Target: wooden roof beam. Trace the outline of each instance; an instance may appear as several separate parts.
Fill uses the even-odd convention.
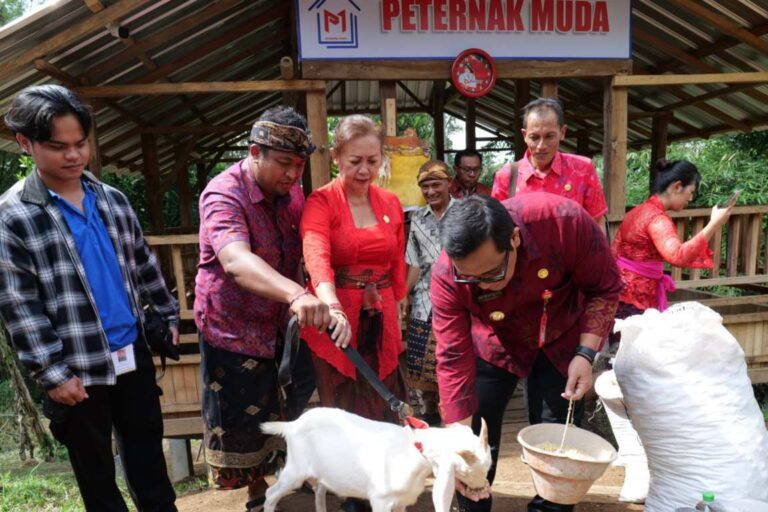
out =
[[[429,107],[421,101],[421,99],[410,90],[404,82],[399,80],[395,83],[412,99],[422,108],[423,108],[425,112],[429,112]]]
[[[83,0],[84,4],[94,13],[98,13],[106,8],[100,0]]]
[[[183,104],[199,118],[202,122],[207,123],[208,121],[199,109],[186,96],[181,96],[181,100]],[[151,71],[156,70],[158,66],[145,51],[140,51],[137,56],[144,66]],[[87,7],[94,13],[101,11],[105,8],[100,0],[85,0]],[[120,42],[127,47],[132,47],[136,45],[135,39],[130,36],[126,37],[119,37]],[[166,78],[164,81],[171,81]],[[108,30],[110,27],[108,24],[107,26]]]
[[[199,134],[240,132],[250,130],[251,125],[243,124],[236,124],[232,125],[189,125],[167,126],[147,126],[140,129],[139,133],[160,134]]]
[[[76,77],[62,70],[53,64],[43,59],[36,59],[34,62],[35,68],[68,86],[72,88],[76,88],[80,86],[84,86],[88,84],[88,80],[84,76]],[[142,118],[120,105],[115,100],[103,99],[93,103],[103,105],[119,113],[121,116],[139,126],[147,124]]]
[[[151,83],[164,77],[168,76],[182,68],[201,59],[209,54],[245,37],[252,37],[251,32],[278,16],[285,9],[285,5],[279,5],[258,16],[249,19],[244,22],[232,27],[221,35],[189,51],[179,58],[164,65],[138,79],[133,83]],[[274,31],[265,36],[257,38],[263,48],[284,35]]]
[[[152,117],[147,124],[151,125],[155,122],[161,122],[168,117],[167,111],[158,108],[168,102],[161,96],[151,97],[149,101],[140,103],[136,108],[143,110],[156,112],[156,115]],[[210,112],[215,109],[223,105],[231,105],[240,109],[238,101],[232,102],[231,97],[223,96],[220,99],[211,103],[205,103],[206,110]],[[124,136],[133,136],[139,133],[138,128],[129,132]],[[253,69],[249,68],[242,72],[250,74]],[[253,66],[261,66],[261,60]],[[215,121],[219,124],[224,124],[218,119]],[[113,144],[107,144],[109,147]]]
[[[167,99],[157,96],[147,98],[138,103],[135,107],[143,111],[157,112],[157,115],[150,119],[147,124],[152,125],[155,119],[164,119],[165,115],[164,111],[159,111],[158,107],[167,106]],[[203,81],[213,75],[219,67],[218,66],[203,73],[195,74],[191,79],[198,81]],[[274,51],[263,58],[254,63],[254,66],[258,65],[264,68],[268,68],[272,62],[268,60],[269,56],[274,55]],[[222,69],[226,69],[234,62],[241,59],[239,52],[231,58],[221,63]],[[105,126],[104,129],[112,128],[115,126]]]
[[[326,87],[325,81],[319,80],[296,80],[292,81],[274,80],[256,80],[254,81],[197,82],[140,84],[116,85],[76,87],[76,90],[80,95],[91,98],[100,97],[121,97],[135,95],[176,95],[186,93],[196,93],[200,94],[223,93],[271,92],[282,91],[325,91]]]
[[[746,83],[755,84],[768,83],[768,71],[754,72],[719,73],[697,74],[672,74],[658,75],[648,74],[628,75],[617,77],[617,86],[626,87],[640,87],[644,86],[663,87],[685,85],[720,84],[735,84]]]
[[[670,112],[684,107],[693,105],[713,99],[717,99],[726,96],[739,93],[744,93],[746,89],[750,89],[756,85],[749,83],[745,84],[732,85],[712,91],[702,95],[698,95],[688,99],[669,105],[658,110],[658,112]]]
[[[657,51],[661,51],[686,64],[698,71],[709,73],[721,73],[719,68],[708,64],[697,58],[692,56],[677,46],[663,39],[657,37],[638,28],[634,28],[633,33],[634,37],[654,47]],[[761,103],[768,104],[768,95],[756,90],[751,91],[743,90],[744,94]]]
[[[768,43],[748,30],[720,14],[713,11],[695,0],[677,0],[676,7],[681,8],[713,25],[726,34],[768,55]]]
[[[84,0],[85,5],[94,13],[98,13],[106,8],[100,0]],[[143,64],[150,69],[153,69],[157,67],[149,56],[145,52],[141,52],[139,57]],[[119,38],[122,44],[129,47],[135,45],[135,40],[131,36]],[[106,28],[110,28],[108,24]]]
[[[110,57],[92,67],[87,71],[89,76],[96,77],[98,82],[104,81],[106,73],[124,66],[142,53],[169,42],[173,41],[197,28],[209,20],[215,19],[233,7],[239,4],[241,0],[218,0],[209,4],[205,7],[183,18],[177,22],[139,41],[134,45],[125,49],[118,54]]]
[[[643,79],[651,79],[651,85],[657,82],[663,82],[672,78],[680,79],[682,77],[701,77],[706,76],[713,77],[717,76],[724,77],[727,75],[742,75],[745,73],[720,73],[722,74],[702,75],[629,75],[616,76],[613,80],[614,87],[626,87],[630,88],[635,84],[633,79],[641,78],[637,82],[642,84]],[[744,131],[750,131],[751,129],[748,124],[734,118],[720,109],[705,103],[701,104],[694,104],[693,107],[702,111],[709,115],[726,122],[736,129]],[[668,92],[682,100],[688,100],[694,98],[694,96],[686,92],[680,87],[670,87]],[[670,122],[678,126],[684,126],[683,129],[692,133],[697,133],[700,129],[685,123],[676,116]],[[676,83],[673,85],[690,84],[713,83],[713,81],[707,82],[703,80],[698,81],[691,80],[686,82]],[[642,73],[647,71],[644,67],[637,65],[635,67],[638,72]],[[639,99],[638,104],[648,104],[644,99]],[[655,111],[660,109],[651,106],[650,110]],[[768,73],[764,74],[768,77]],[[726,81],[721,79],[721,82]]]
[[[723,56],[725,59],[730,57],[724,56],[724,52],[735,46],[742,44],[739,40],[729,36],[726,36],[712,43],[690,51],[690,55],[699,59],[712,55]],[[661,74],[667,71],[672,70],[677,68],[677,59],[669,59],[664,62],[649,68],[652,73],[657,74]],[[768,22],[756,26],[751,29],[752,33],[759,37],[768,33]]]
[[[74,42],[86,35],[103,28],[103,26],[121,18],[150,2],[150,0],[118,0],[116,3],[84,20],[65,29],[48,39],[16,56],[11,58],[0,64],[0,76],[10,76],[40,57],[50,55],[66,45]]]
[[[339,80],[420,80],[450,79],[451,60],[428,60],[414,61],[403,67],[403,61],[394,60],[317,61],[305,60],[302,64],[302,74],[303,78]],[[519,78],[529,79],[610,76],[629,73],[632,68],[632,61],[627,59],[609,59],[599,60],[586,59],[582,60],[551,61],[537,60],[503,60],[496,63],[498,75],[502,79]]]
[[[221,118],[220,122],[225,123],[232,120],[234,125],[244,125],[245,129],[233,135],[227,136],[231,139],[241,138],[248,134],[252,125],[251,119],[256,117],[254,111],[258,112],[269,106],[276,103],[276,93],[266,97],[247,111],[235,106],[231,109],[227,110],[233,112]],[[174,149],[174,145],[165,145],[159,150],[160,159],[163,160],[172,156]],[[204,147],[209,141],[209,137],[215,137],[216,133],[202,133],[198,139],[198,147]],[[138,155],[130,161],[135,162],[141,159],[141,155]],[[249,120],[247,124],[243,120],[245,118]]]

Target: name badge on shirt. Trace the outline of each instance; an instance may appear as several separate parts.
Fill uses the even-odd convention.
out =
[[[115,351],[111,353],[113,364],[117,376],[128,373],[136,370],[136,363],[133,344],[132,344]]]
[[[489,292],[481,294],[476,296],[476,300],[480,303],[487,302],[499,298],[503,296],[503,291],[492,291],[494,292]]]

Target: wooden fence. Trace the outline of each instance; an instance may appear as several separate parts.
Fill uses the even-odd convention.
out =
[[[719,247],[714,256],[716,272],[672,268],[671,272],[679,290],[671,296],[672,301],[696,300],[716,309],[723,315],[725,325],[744,348],[753,382],[768,382],[768,304],[768,288],[762,288],[768,281],[768,250],[766,242],[768,238],[768,205],[736,207],[729,222],[712,240],[711,247]],[[199,254],[197,234],[182,235],[148,236],[147,240],[160,259],[166,279],[179,301],[182,330],[181,339],[183,354],[179,362],[168,361],[166,374],[159,383],[163,390],[161,401],[168,437],[201,434],[200,411],[200,387],[198,341],[193,321],[194,282]],[[686,239],[703,228],[710,215],[710,209],[692,209],[672,214],[681,237]],[[752,295],[733,297],[722,297],[712,292],[695,289],[710,286],[735,286],[750,288]],[[610,219],[612,234],[617,229],[621,219]]]

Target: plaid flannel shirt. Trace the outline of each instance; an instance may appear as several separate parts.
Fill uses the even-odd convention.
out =
[[[114,384],[116,379],[108,344],[76,246],[65,219],[36,171],[0,196],[0,316],[21,361],[37,382],[47,390],[57,387],[76,375],[81,379],[84,386]],[[156,260],[144,238],[138,220],[125,195],[113,188],[99,182],[89,173],[84,173],[84,184],[97,194],[97,205],[113,245],[133,310],[141,327],[144,319],[142,300],[163,316],[170,325],[178,323],[178,313],[175,301],[168,291]]]

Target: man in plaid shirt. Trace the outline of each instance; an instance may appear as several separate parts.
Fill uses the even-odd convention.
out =
[[[54,437],[66,446],[87,511],[128,511],[116,483],[111,441],[113,427],[130,492],[139,511],[175,511],[175,494],[168,478],[162,450],[162,418],[151,355],[144,336],[142,303],[148,304],[165,319],[178,344],[177,310],[128,200],[121,192],[101,183],[84,170],[89,160],[90,113],[73,93],[62,86],[46,85],[25,88],[13,101],[5,120],[24,152],[32,156],[37,168],[0,197],[0,315],[21,362],[47,393],[43,407]]]

